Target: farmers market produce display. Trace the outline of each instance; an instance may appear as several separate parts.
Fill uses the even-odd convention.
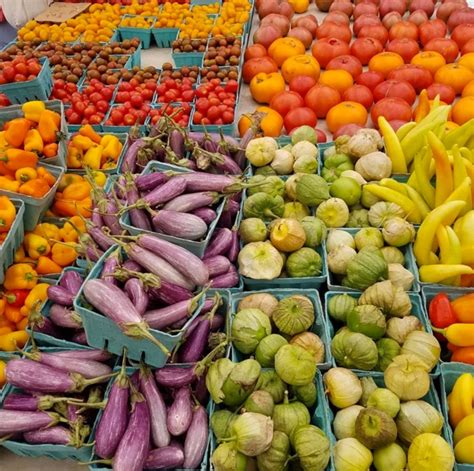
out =
[[[12,454],[31,459],[75,460],[92,470],[197,469],[202,471],[367,470],[470,470],[474,463],[474,13],[464,0],[391,0],[325,1],[289,0],[157,1],[93,2],[87,11],[59,25],[29,21],[0,53],[0,444],[7,471]],[[142,66],[149,49],[161,59]]]

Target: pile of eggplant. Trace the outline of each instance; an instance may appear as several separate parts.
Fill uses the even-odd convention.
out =
[[[44,315],[42,315],[37,319],[30,315],[30,323],[34,331],[49,335],[55,338],[70,341],[83,345],[87,345],[87,340],[80,315],[73,308],[73,302],[80,290],[84,280],[83,276],[79,272],[70,270],[63,273],[60,278],[58,285],[48,287],[47,295],[50,302],[47,307],[43,308]],[[49,308],[48,314],[44,311]]]
[[[132,471],[140,471],[144,469],[172,469],[181,468],[192,469],[199,468],[207,449],[209,432],[207,411],[202,404],[208,400],[203,387],[196,385],[195,377],[189,369],[182,369],[178,367],[164,368],[153,373],[148,367],[143,366],[129,376],[124,366],[109,389],[106,406],[96,425],[94,456],[99,459],[93,462],[108,464],[115,470]]]
[[[169,119],[162,119],[151,129],[148,137],[139,137],[135,138],[132,132],[130,138],[132,142],[125,156],[121,166],[121,172],[129,171],[133,173],[140,173],[150,161],[158,161],[184,167],[196,171],[203,171],[216,174],[241,175],[246,164],[245,150],[248,143],[255,135],[253,130],[249,130],[242,138],[240,142],[231,136],[226,136],[221,133],[192,132],[177,126]]]
[[[5,398],[0,411],[0,438],[31,444],[67,445],[78,449],[87,442],[95,420],[97,409],[101,407],[106,384],[111,377],[112,371],[110,364],[112,357],[108,352],[88,349],[78,350],[67,350],[60,349],[50,351],[33,350],[24,353],[25,357],[12,359],[7,363],[6,374],[8,384],[13,388]]]

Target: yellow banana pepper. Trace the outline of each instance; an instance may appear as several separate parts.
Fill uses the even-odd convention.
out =
[[[22,110],[25,118],[38,124],[41,115],[46,108],[44,102],[40,101],[30,101],[22,104]]]
[[[474,163],[474,156],[471,150],[466,147],[461,147],[460,149],[460,153],[462,157],[468,161],[470,163]]]
[[[382,115],[378,119],[379,128],[384,139],[385,148],[385,152],[392,161],[392,173],[407,173],[407,164],[399,138],[387,120]]]
[[[435,190],[430,181],[429,170],[432,159],[431,154],[431,149],[425,147],[424,150],[417,153],[414,158],[414,166],[416,177],[417,185],[425,201],[432,210],[435,206]]]
[[[461,222],[459,234],[460,240],[462,245],[474,244],[474,210],[471,210],[462,217]]]
[[[450,421],[452,426],[454,427],[465,417],[473,413],[472,404],[472,400],[474,393],[474,384],[472,376],[470,373],[464,373],[459,376],[455,383],[451,394],[449,412]],[[455,341],[462,340],[461,336],[464,335],[464,331],[457,328],[455,328],[450,331],[453,335]],[[452,343],[455,345],[460,346],[456,343]]]
[[[428,141],[435,162],[436,174],[435,203],[438,206],[445,202],[454,189],[453,182],[453,176],[452,169],[447,152],[442,143],[435,135],[434,133],[430,131],[427,136]]]
[[[468,211],[472,209],[471,192],[471,179],[467,176],[463,181],[449,196],[444,202],[449,202],[457,200],[461,200],[466,202],[466,204],[462,210],[461,209],[460,215],[464,215]]]
[[[417,234],[414,246],[414,252],[418,265],[426,265],[438,263],[438,258],[431,250],[436,231],[441,224],[450,225],[455,221],[459,213],[466,203],[463,201],[451,201],[453,202],[446,203],[434,209],[429,213],[421,224]]]
[[[417,123],[413,121],[409,121],[400,127],[396,132],[397,138],[398,138],[400,142],[406,137],[408,133],[414,129],[417,125]]]
[[[407,195],[415,204],[421,215],[422,219],[423,219],[428,215],[431,210],[432,209],[428,206],[423,198],[416,189],[407,184],[403,184],[405,188]]]
[[[459,127],[455,128],[447,133],[443,139],[443,143],[447,149],[452,149],[456,144],[460,147],[465,146],[469,139],[474,133],[474,119],[471,119]]]
[[[7,290],[22,289],[32,289],[37,283],[38,276],[35,270],[29,264],[25,263],[12,264],[6,271],[5,274],[4,286]]]
[[[461,264],[449,265],[442,264],[436,263],[438,264],[430,264],[424,265],[419,268],[420,281],[428,283],[441,283],[450,278],[462,275],[474,274],[474,270],[470,266]]]
[[[47,255],[50,252],[51,248],[48,242],[45,238],[33,233],[25,234],[24,244],[27,252],[30,257],[36,260],[41,256]]]
[[[453,265],[462,263],[461,245],[459,239],[453,229],[449,226],[444,226],[442,225],[437,228],[436,234],[439,245],[440,254],[439,256],[441,264]],[[456,276],[445,280],[445,283],[451,285],[460,285],[460,276]]]
[[[101,165],[101,159],[103,151],[103,147],[100,145],[89,149],[84,156],[83,161],[84,166],[96,170],[100,169]]]
[[[392,178],[384,178],[379,181],[380,185],[384,187],[389,188],[403,195],[407,196],[407,192],[405,188],[403,183],[397,181]]]
[[[421,215],[418,210],[415,206],[413,202],[407,197],[389,188],[383,187],[379,185],[373,184],[367,184],[364,188],[372,194],[383,200],[390,202],[396,203],[404,210],[407,215],[407,219],[411,222],[417,224],[421,222]]]

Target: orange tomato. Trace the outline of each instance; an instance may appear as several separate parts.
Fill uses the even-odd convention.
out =
[[[290,5],[292,6],[296,14],[297,13],[303,13],[307,11],[310,3],[309,0],[289,0]]]
[[[439,53],[435,51],[424,51],[418,53],[412,58],[411,63],[423,67],[428,70],[434,75],[439,68],[446,64],[444,57]]]
[[[315,58],[310,55],[303,54],[301,55],[293,56],[287,59],[283,64],[281,69],[283,77],[288,84],[294,77],[299,76],[309,76],[317,80],[318,80],[320,73],[320,68],[319,64]]]
[[[474,96],[474,80],[471,80],[471,81],[467,83],[462,92],[462,97],[470,96]]]
[[[376,71],[382,73],[386,79],[391,71],[396,69],[404,64],[404,60],[399,54],[392,52],[382,52],[372,57],[369,62],[369,71]]]
[[[281,134],[283,127],[283,118],[277,111],[265,106],[261,106],[256,109],[256,112],[265,114],[260,123],[260,127],[264,136],[277,137]],[[251,126],[255,125],[257,120],[250,114],[243,114],[238,123],[239,134],[242,137]]]
[[[461,125],[465,123],[474,117],[474,96],[465,96],[455,103],[452,109],[452,119],[456,124]]]
[[[456,63],[451,63],[443,66],[436,72],[435,77],[435,82],[444,84],[452,86],[457,94],[461,94],[464,88],[470,81],[474,79],[474,74],[471,70],[464,66],[460,65]]]
[[[270,103],[271,99],[278,93],[285,90],[285,82],[282,75],[278,72],[268,74],[261,72],[253,77],[250,83],[250,92],[255,101],[262,103]]]
[[[290,57],[304,54],[306,49],[303,43],[299,40],[295,38],[289,37],[277,39],[271,44],[268,51],[269,56],[276,62],[279,67]]]
[[[346,90],[353,85],[353,78],[349,72],[345,70],[339,69],[333,70],[326,70],[321,76],[319,80],[319,84],[327,85],[335,89],[342,95],[344,92]]]
[[[365,126],[368,118],[368,113],[364,106],[356,102],[349,101],[345,101],[336,105],[330,109],[326,117],[328,129],[333,133],[342,126],[348,124],[357,124],[363,127]]]
[[[471,70],[471,72],[474,72],[474,52],[469,52],[469,53],[462,55],[458,61],[458,65],[459,64]]]

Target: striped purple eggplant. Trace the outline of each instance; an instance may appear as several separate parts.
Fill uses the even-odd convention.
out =
[[[56,403],[65,402],[71,399],[66,397],[58,397],[50,395],[38,395],[34,396],[25,394],[15,393],[9,393],[6,397],[2,405],[3,409],[8,410],[35,411],[50,410]]]
[[[0,437],[14,433],[26,432],[54,426],[59,422],[60,418],[58,414],[39,411],[35,412],[27,411],[10,410],[0,409]]]
[[[101,417],[98,423],[95,436],[95,453],[100,457],[105,459],[113,457],[126,430],[128,422],[128,406],[130,381],[125,372],[125,360],[124,358],[121,371],[114,381],[110,389],[106,405]]]
[[[104,350],[95,349],[87,348],[89,349],[67,350],[50,353],[53,355],[59,357],[70,357],[78,359],[88,360],[102,362],[110,360],[113,357],[110,353]]]
[[[74,329],[78,329],[82,327],[82,320],[79,314],[73,310],[65,306],[58,304],[52,304],[49,311],[49,318],[56,326],[64,328]]]
[[[168,305],[174,304],[183,301],[191,299],[193,297],[193,293],[191,291],[174,284],[161,280],[161,284],[160,288],[149,288],[148,293],[151,299],[160,301]]]
[[[143,139],[138,139],[130,145],[125,156],[120,169],[121,173],[128,171],[132,173],[135,173],[137,165],[137,159],[138,151],[143,147],[145,143]]]
[[[111,235],[118,235],[122,233],[122,229],[120,225],[119,220],[118,213],[119,215],[119,209],[115,200],[111,197],[107,197],[98,202],[98,207],[101,213],[104,224],[109,228]]]
[[[103,227],[104,223],[103,222],[102,217],[98,211],[95,205],[96,204],[94,204],[91,216],[91,219],[92,225],[97,226],[95,227],[99,228]]]
[[[86,257],[92,262],[97,262],[104,253],[104,252],[94,245],[88,245],[86,249]]]
[[[182,468],[184,461],[184,453],[182,447],[178,445],[173,445],[155,449],[150,451],[148,455],[144,465],[144,469],[173,469]]]
[[[110,284],[118,286],[118,281],[114,277],[115,270],[120,266],[120,249],[114,249],[108,256],[105,260],[102,269],[100,277],[101,279]]]
[[[207,269],[203,262],[195,255],[186,249],[175,245],[152,235],[144,234],[137,237],[137,244],[141,247],[158,255],[168,262],[173,264],[179,272],[186,276],[192,283],[203,287],[209,280],[209,274]],[[173,281],[166,279],[166,281]]]
[[[222,289],[231,288],[237,286],[240,282],[240,278],[238,273],[235,267],[232,264],[229,270],[226,274],[223,274],[212,279],[211,278],[210,284],[212,288],[217,289]]]
[[[183,464],[183,468],[188,469],[194,469],[199,467],[202,461],[207,446],[209,433],[208,422],[208,416],[206,411],[202,405],[198,405],[194,410],[192,420],[186,435],[184,446],[184,451],[185,459]]]
[[[154,189],[167,182],[170,178],[165,173],[157,172],[152,172],[154,173],[138,175],[135,179],[135,183],[137,188],[140,192],[145,192],[150,191]]]
[[[205,222],[198,216],[191,214],[173,211],[161,210],[152,218],[153,227],[159,232],[172,236],[194,241],[201,239],[206,235],[208,228]]]
[[[168,431],[166,423],[167,419],[167,410],[166,405],[156,383],[152,373],[149,368],[140,368],[140,390],[147,402],[150,416],[151,432],[153,444],[158,448],[167,447],[170,443],[170,435]]]
[[[139,208],[130,207],[129,211],[129,215],[131,223],[135,227],[145,230],[151,230],[151,226],[150,221],[147,214],[143,209]],[[133,180],[132,174],[126,174],[126,198],[128,206],[133,206],[140,198],[138,190]]]
[[[34,327],[34,331],[40,333],[41,333],[52,336],[56,338],[61,338],[61,333],[55,325],[50,319],[46,317],[42,317],[39,321],[35,323]]]
[[[232,230],[232,238],[231,243],[229,249],[226,253],[226,255],[230,262],[235,263],[237,260],[240,249],[240,244],[238,232],[238,227],[234,227]]]
[[[152,207],[159,205],[164,204],[178,197],[183,194],[186,190],[186,180],[180,176],[172,178],[167,182],[157,188],[153,190],[142,198],[143,202],[147,204]]]
[[[73,434],[70,430],[63,426],[52,426],[54,427],[45,428],[38,430],[27,432],[23,434],[24,441],[31,444],[45,444],[64,445],[76,447],[80,447],[82,443],[78,443]]]
[[[217,256],[212,256],[204,259],[203,261],[208,269],[210,278],[216,277],[217,276],[228,272],[230,267],[230,263],[228,259],[224,256],[220,255],[215,255]]]
[[[66,289],[58,285],[53,286],[49,286],[47,290],[47,294],[48,298],[55,303],[62,304],[60,305],[71,307],[73,303],[75,295]]]
[[[236,161],[231,157],[227,155],[220,154],[222,157],[214,162],[214,166],[221,172],[225,174],[234,175],[242,175],[242,169]]]
[[[211,206],[219,201],[220,195],[215,192],[195,192],[193,193],[189,193],[178,196],[173,199],[166,204],[163,209],[171,211],[184,212],[191,212],[197,209],[202,207]]]
[[[244,134],[241,139],[239,144],[240,150],[234,155],[234,159],[238,165],[242,168],[244,168],[246,162],[246,158],[245,151],[247,146],[250,141],[256,137],[255,131],[251,126]]]
[[[188,192],[192,193],[197,192],[206,192],[208,191],[220,193],[232,192],[241,188],[242,184],[238,178],[227,175],[217,175],[209,173],[201,173],[203,172],[196,173],[192,172],[192,173],[183,174],[182,177],[186,180],[187,184],[186,188]]]
[[[155,378],[158,384],[163,386],[167,388],[180,388],[184,386],[189,385],[196,379],[196,371],[194,367],[183,367],[167,366],[160,369],[155,370]]]
[[[202,207],[192,211],[191,214],[195,214],[194,215],[199,217],[208,225],[209,225],[216,219],[217,215],[215,211],[211,208],[206,207]]]
[[[160,279],[164,280],[190,290],[194,290],[195,285],[189,280],[172,265],[162,257],[151,251],[131,242],[126,248],[128,256],[141,265],[150,272],[160,277]]]
[[[192,404],[191,389],[187,385],[177,390],[172,405],[168,408],[167,427],[170,433],[174,436],[179,436],[185,433],[188,429],[192,420]]]
[[[59,282],[59,286],[63,287],[74,295],[78,293],[81,287],[84,280],[82,276],[78,272],[71,270],[65,271],[61,277]]]
[[[170,148],[179,159],[185,157],[185,140],[183,135],[183,131],[177,129],[173,129],[169,135],[169,139],[168,141]]]
[[[73,334],[72,338],[71,336],[71,341],[81,345],[88,345],[87,338],[86,334],[84,330],[81,330]]]
[[[232,231],[227,228],[221,228],[214,237],[210,244],[207,248],[204,254],[204,258],[208,258],[213,256],[225,254],[229,249],[231,245],[232,241]]]
[[[169,354],[168,349],[150,333],[148,326],[144,323],[142,318],[126,294],[120,289],[101,280],[94,279],[86,282],[83,288],[83,293],[88,302],[97,310],[115,322],[125,334],[132,337],[145,338],[149,340],[161,349],[167,354]]]
[[[142,316],[145,312],[148,306],[149,302],[149,298],[144,288],[142,281],[136,278],[129,278],[124,285],[124,289],[130,299],[134,305],[138,313]]]
[[[103,250],[107,250],[115,244],[115,242],[110,236],[106,235],[102,229],[98,227],[90,226],[88,229],[88,233],[97,245]]]
[[[128,259],[122,264],[122,268],[124,268],[130,271],[138,272],[142,272],[143,271],[143,267],[139,264],[132,260]]]
[[[143,318],[151,328],[161,330],[181,320],[190,316],[195,312],[204,293],[204,291],[199,294],[190,300],[182,301],[173,305],[147,311],[144,315]]]
[[[132,394],[132,410],[129,422],[117,449],[113,461],[113,471],[142,471],[143,467],[148,455],[150,436],[150,418],[147,403],[141,394],[137,393]]]
[[[92,360],[79,359],[71,357],[59,357],[53,354],[39,351],[31,351],[33,352],[23,353],[28,356],[32,360],[64,372],[81,374],[85,379],[91,379],[102,376],[110,375],[112,371],[112,368],[100,362]]]

